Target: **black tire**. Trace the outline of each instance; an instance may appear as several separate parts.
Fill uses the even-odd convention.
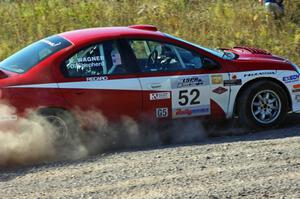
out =
[[[240,124],[249,128],[252,129],[258,130],[277,127],[284,122],[289,108],[287,95],[283,88],[277,84],[267,80],[252,83],[240,96],[238,100],[238,115]]]
[[[72,115],[68,112],[60,109],[43,109],[38,112],[38,115],[42,117],[48,122],[50,123],[52,130],[54,136],[55,146],[59,151],[63,148],[71,148],[77,144],[79,140],[79,135],[80,131],[76,121]]]

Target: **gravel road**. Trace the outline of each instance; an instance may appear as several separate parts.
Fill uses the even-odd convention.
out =
[[[175,145],[152,148],[141,148],[129,151],[122,151],[95,156],[77,161],[69,161],[30,166],[14,169],[0,169],[0,198],[134,198],[138,199],[145,198],[209,198],[213,199],[220,198],[300,198],[300,124],[296,124],[300,121],[300,116],[291,116],[284,128],[251,134],[217,137],[206,139],[198,143]]]

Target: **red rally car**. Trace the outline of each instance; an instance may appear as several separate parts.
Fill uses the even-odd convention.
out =
[[[300,87],[299,70],[296,65],[285,59],[273,55],[266,51],[254,48],[244,47],[235,47],[231,49],[221,49],[215,50],[206,48],[158,31],[156,27],[149,25],[136,25],[128,27],[115,27],[86,29],[67,32],[49,37],[32,44],[0,62],[0,99],[8,102],[17,109],[15,114],[0,117],[15,120],[29,109],[35,110],[52,122],[69,132],[67,117],[76,122],[78,116],[74,110],[89,110],[98,111],[113,121],[125,115],[137,120],[142,117],[157,120],[166,120],[191,117],[204,117],[212,119],[227,119],[237,117],[246,126],[253,128],[266,128],[276,126],[283,122],[288,112],[296,112],[300,110]]]

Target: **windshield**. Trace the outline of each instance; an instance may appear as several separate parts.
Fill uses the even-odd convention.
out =
[[[222,50],[216,49],[212,49],[201,46],[190,42],[180,38],[164,33],[164,35],[168,37],[188,44],[201,49],[214,55],[220,58],[230,60],[235,59],[235,57],[236,57],[234,53],[229,52],[225,52]]]
[[[8,71],[19,73],[24,73],[46,58],[55,53],[71,45],[71,43],[63,38],[59,36],[52,36],[36,42],[28,46],[9,57],[1,62],[0,63],[0,68],[1,68]]]

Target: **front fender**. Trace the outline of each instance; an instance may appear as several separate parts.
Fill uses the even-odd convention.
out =
[[[294,71],[287,70],[285,71],[278,71],[277,79],[284,84],[288,91],[291,101],[291,106],[292,112],[299,112],[300,110],[300,75],[298,72]]]
[[[270,79],[270,81],[275,81],[286,90],[287,94],[287,95],[290,100],[291,107],[293,111],[300,109],[300,101],[299,104],[295,103],[295,97],[292,91],[293,85],[298,84],[296,83],[300,84],[300,80],[296,81],[294,81],[289,84],[288,84],[284,81],[284,77],[286,77],[299,74],[295,71],[294,71],[286,70],[288,71],[274,70],[264,70],[260,71],[246,71],[234,73],[230,73],[230,78],[233,79],[240,79],[241,81],[241,85],[232,85],[230,88],[230,98],[229,102],[227,118],[231,118],[233,117],[235,113],[235,109],[238,102],[239,96],[241,95],[243,91],[247,89],[249,85],[257,81],[263,80],[266,79]],[[299,90],[299,94],[300,96],[300,92]],[[300,85],[299,86],[300,89]]]

